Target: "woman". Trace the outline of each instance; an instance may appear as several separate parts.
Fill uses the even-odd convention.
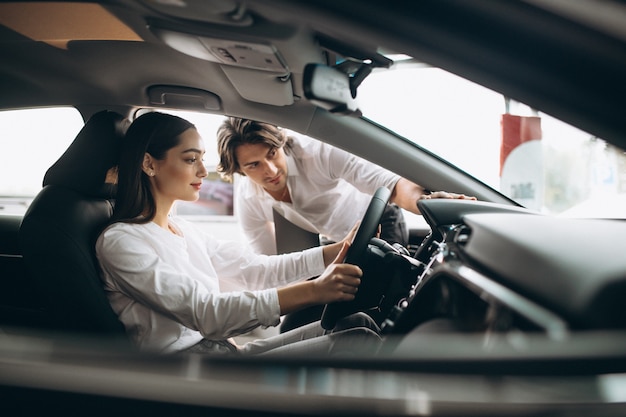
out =
[[[97,239],[96,250],[108,298],[132,339],[141,349],[162,352],[253,353],[343,353],[356,347],[368,346],[375,350],[380,340],[377,327],[365,313],[347,317],[328,335],[317,322],[274,337],[237,346],[230,338],[246,333],[259,326],[277,326],[282,315],[311,305],[353,300],[363,274],[358,266],[341,263],[355,230],[342,242],[297,253],[277,256],[258,255],[233,242],[219,241],[195,229],[192,224],[170,215],[176,200],[193,201],[198,199],[203,178],[208,174],[202,160],[205,151],[203,141],[194,126],[182,118],[161,113],[148,113],[136,119],[128,129],[119,162],[117,199],[112,221]],[[220,293],[220,282],[235,282],[249,291]],[[305,279],[319,275],[314,281]]]

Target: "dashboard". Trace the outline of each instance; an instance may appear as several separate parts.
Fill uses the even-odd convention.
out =
[[[467,332],[487,335],[508,332],[528,332],[544,334],[551,339],[561,340],[574,330],[623,329],[626,325],[626,314],[622,306],[626,293],[626,259],[619,250],[626,234],[626,222],[614,220],[565,219],[540,214],[517,207],[474,201],[434,199],[419,201],[420,210],[432,230],[411,256],[410,268],[405,268],[398,286],[406,288],[405,296],[391,295],[394,302],[381,326],[386,334],[407,334],[417,332]],[[397,281],[397,267],[391,280]]]

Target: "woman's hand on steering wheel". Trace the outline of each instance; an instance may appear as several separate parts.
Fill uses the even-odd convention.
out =
[[[342,242],[341,249],[333,261],[320,276],[311,281],[313,285],[315,296],[317,300],[317,304],[326,304],[338,301],[350,301],[354,299],[361,281],[362,271],[360,267],[356,265],[343,263],[350,245],[346,242]]]
[[[361,267],[369,241],[375,235],[378,230],[384,210],[389,200],[391,193],[387,188],[381,187],[376,192],[372,198],[364,215],[358,227],[352,244],[348,249],[346,256],[345,263],[354,265]],[[327,303],[322,314],[321,323],[322,327],[327,330],[332,329],[338,320],[347,315],[357,311],[361,308],[360,301],[364,296],[362,293],[360,297],[355,295],[354,299],[347,302],[337,302]]]
[[[334,262],[335,258],[337,258],[338,254],[342,251],[344,244],[351,246],[353,242],[360,225],[361,221],[357,221],[353,227],[348,233],[341,241],[330,244],[323,247],[324,264],[327,266]],[[344,261],[346,254],[344,253],[344,258],[341,258],[342,263]]]

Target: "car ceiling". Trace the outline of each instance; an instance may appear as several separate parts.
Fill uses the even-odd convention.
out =
[[[626,147],[625,97],[626,39],[625,26],[626,7],[623,2],[606,0],[569,2],[535,0],[519,1],[477,0],[470,2],[447,0],[424,0],[417,2],[360,0],[271,1],[203,0],[170,1],[148,0],[123,0],[94,2],[0,2],[0,108],[65,104],[74,104],[87,114],[90,109],[169,105],[289,123],[289,127],[305,130],[316,109],[303,97],[302,76],[306,63],[334,63],[335,54],[377,60],[379,48],[407,53],[428,64],[441,67],[560,118],[620,146]],[[250,46],[247,63],[233,65],[208,52],[212,46],[217,50],[225,44]],[[247,64],[260,56],[273,58],[271,69]]]

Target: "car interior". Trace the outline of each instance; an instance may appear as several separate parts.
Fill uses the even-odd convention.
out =
[[[409,258],[394,275],[401,276],[390,287],[396,289],[425,284],[441,245],[448,239],[464,239],[474,242],[465,231],[472,228],[474,237],[482,223],[464,224],[475,213],[523,212],[516,203],[487,187],[477,187],[476,181],[400,142],[392,150],[382,145],[392,140],[392,133],[363,127],[354,97],[360,83],[373,71],[391,67],[393,61],[368,44],[368,40],[345,39],[334,35],[331,18],[322,19],[316,31],[288,24],[289,7],[285,5],[285,16],[276,13],[267,21],[264,2],[250,9],[238,2],[191,2],[184,8],[166,2],[138,2],[84,3],[51,3],[9,2],[0,4],[4,17],[2,28],[12,60],[3,69],[7,101],[4,106],[43,104],[50,100],[75,105],[88,121],[72,146],[46,174],[41,192],[24,217],[2,217],[5,250],[2,259],[9,270],[36,277],[36,283],[25,284],[12,279],[14,296],[32,284],[61,307],[89,288],[80,289],[85,284],[97,286],[94,267],[83,246],[93,239],[90,231],[82,244],[55,242],[67,234],[43,228],[60,225],[61,219],[52,222],[40,216],[66,214],[68,224],[83,230],[76,212],[91,216],[91,210],[60,208],[49,190],[60,186],[84,193],[94,184],[73,184],[77,179],[92,180],[84,171],[83,156],[63,165],[65,160],[93,151],[100,158],[108,143],[104,137],[94,137],[94,146],[80,148],[83,136],[102,135],[108,130],[89,127],[106,113],[129,119],[136,110],[164,108],[191,109],[263,119],[347,149],[356,131],[369,146],[357,149],[363,157],[385,166],[395,166],[398,173],[440,189],[466,190],[485,204],[434,201],[424,203],[423,213],[430,230],[412,230]],[[568,305],[522,279],[505,283],[528,296],[576,319],[595,310],[596,304],[611,312],[611,322],[605,326],[621,325],[623,320],[613,314],[615,302],[606,303],[608,295],[618,296],[621,283],[597,287],[598,300],[591,294]],[[60,71],[73,65],[74,56],[85,62],[75,75],[86,78],[80,89],[71,87],[74,80],[45,75],[53,80],[37,93],[36,81],[43,69],[30,65],[27,55],[43,57]],[[88,324],[97,313],[86,311],[97,306],[107,307],[104,298],[86,304],[75,326],[92,329],[101,327]],[[117,76],[125,62],[137,64],[138,56],[149,79]],[[469,258],[483,269],[510,277],[524,269],[511,259],[509,271],[496,271],[487,260]],[[58,291],[57,280],[73,279],[83,275],[71,271],[73,267],[89,268],[89,280],[63,283],[77,292]],[[105,194],[99,194],[93,210],[99,224],[111,209]],[[85,264],[73,262],[61,264],[69,253],[68,244],[75,245],[85,258]],[[27,314],[12,316],[17,324],[35,316],[39,310],[21,306]],[[410,300],[407,293],[390,297],[385,301],[399,310],[398,298]],[[392,257],[384,246],[371,248],[381,258]],[[24,91],[22,104],[13,98],[17,90]],[[441,227],[459,227],[459,231],[442,233]],[[364,237],[360,251],[365,253],[370,245]],[[527,250],[529,258],[535,254],[521,243],[516,250]],[[113,89],[105,84],[110,77],[117,83]],[[67,317],[53,320],[74,326]],[[108,57],[107,48],[114,47],[117,54]],[[601,316],[592,322],[605,323],[608,317]],[[314,7],[305,20],[316,17]],[[470,245],[462,245],[463,251],[469,254]],[[186,63],[168,66],[168,61]],[[101,104],[91,104],[95,95]],[[542,222],[537,216],[528,221]],[[19,42],[31,38],[38,42]],[[38,25],[46,19],[47,27]]]
[[[433,190],[451,190],[473,196],[478,200],[427,199],[417,202],[424,224],[411,229],[409,246],[397,247],[375,236],[391,192],[380,188],[372,197],[345,261],[363,268],[363,280],[355,301],[316,307],[323,328],[330,329],[343,317],[360,310],[369,313],[380,325],[385,342],[377,358],[296,358],[278,362],[278,369],[295,369],[305,363],[354,370],[397,372],[403,378],[410,372],[503,375],[504,383],[520,384],[522,393],[540,377],[626,373],[623,349],[626,324],[626,259],[620,254],[626,228],[624,219],[585,219],[556,217],[530,209],[439,156],[362,115],[356,92],[369,75],[400,65],[435,65],[556,116],[621,149],[626,145],[624,109],[626,59],[623,26],[596,27],[594,15],[558,13],[563,5],[542,0],[457,2],[449,0],[417,2],[331,1],[145,0],[88,1],[0,1],[0,110],[69,105],[78,110],[85,124],[41,179],[41,188],[23,214],[0,214],[0,335],[23,334],[73,335],[115,343],[135,353],[102,288],[93,244],[115,205],[115,185],[107,182],[107,174],[115,165],[124,133],[133,119],[147,111],[188,111],[261,120],[344,149]],[[275,213],[279,254],[322,244],[318,235],[300,229]],[[211,371],[223,378],[228,359],[222,365],[194,358],[181,372],[177,359],[164,359],[166,374],[198,381]],[[263,372],[278,361],[251,361],[234,364],[245,375],[254,368],[256,381],[288,386],[293,381]],[[548,392],[570,405],[578,392],[596,395],[584,382],[576,389],[565,383]],[[429,410],[407,408],[397,415],[429,415]],[[411,396],[418,389],[409,382],[396,391]],[[462,378],[457,391],[479,389]],[[493,398],[504,394],[491,379]],[[274,409],[253,395],[262,411]],[[422,58],[404,62],[399,52]],[[385,397],[387,391],[377,388],[374,397]],[[509,375],[532,377],[522,383]],[[394,97],[381,95],[382,106]],[[137,368],[145,363],[133,355]],[[472,148],[478,160],[483,150]],[[444,394],[434,400],[446,404]],[[529,396],[539,404],[543,397]]]

